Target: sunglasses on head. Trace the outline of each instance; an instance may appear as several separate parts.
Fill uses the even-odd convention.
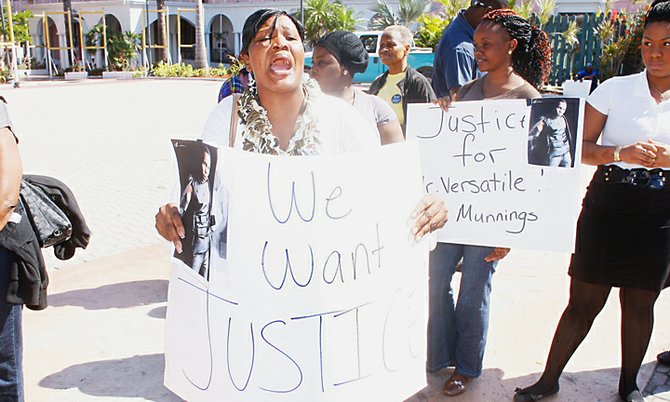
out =
[[[473,1],[475,2],[471,3],[472,7],[478,7],[485,8],[489,8],[490,6],[481,1]]]

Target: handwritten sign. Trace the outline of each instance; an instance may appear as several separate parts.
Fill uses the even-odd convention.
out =
[[[319,157],[274,157],[227,149],[219,150],[217,173],[230,196],[226,260],[211,252],[209,281],[175,258],[171,277],[166,330],[166,386],[188,401],[305,401],[404,400],[425,386],[425,341],[427,294],[427,245],[411,240],[408,217],[422,196],[418,143],[408,142],[365,152]]]
[[[579,211],[579,187],[583,101],[576,99],[553,98],[534,101],[532,107],[524,100],[510,100],[467,102],[455,102],[447,113],[432,105],[410,105],[407,134],[409,138],[419,138],[425,190],[443,197],[449,211],[449,221],[439,233],[438,241],[466,244],[569,252],[573,251],[575,226]],[[556,125],[560,133],[549,130]]]

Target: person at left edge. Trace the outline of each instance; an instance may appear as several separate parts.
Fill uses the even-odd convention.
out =
[[[7,297],[9,292],[10,270],[15,258],[6,248],[0,246],[0,401],[15,401],[22,402],[24,398],[22,362],[22,305],[7,302]],[[4,100],[0,96],[0,161],[0,229],[4,229],[11,217],[13,219],[16,215],[12,216],[18,202],[20,185],[22,176],[22,165],[17,145],[18,141],[14,134]]]

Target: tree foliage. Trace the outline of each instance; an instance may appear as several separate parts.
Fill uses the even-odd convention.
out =
[[[602,41],[603,46],[600,61],[600,79],[604,80],[617,75],[625,75],[640,72],[644,68],[639,49],[641,43],[645,12],[634,13],[620,12],[616,10],[607,12],[602,22],[594,30]]]
[[[469,0],[439,0],[439,2],[442,6],[442,10],[440,14],[443,18],[449,22],[453,20],[458,14],[461,9],[467,9],[472,1]]]
[[[392,25],[403,25],[408,27],[419,19],[423,15],[425,10],[431,2],[431,0],[399,0],[399,8],[397,13],[393,11],[390,5],[384,0],[377,0],[375,5],[370,9],[375,13],[372,18],[369,24],[369,28],[375,30],[380,30]]]
[[[22,43],[27,42],[32,42],[29,27],[29,19],[33,17],[32,11],[28,10],[17,12],[12,14],[14,37],[16,42]],[[7,8],[3,6],[4,14],[3,12],[4,21],[2,25],[5,29],[0,28],[0,30],[8,42],[9,40],[9,27],[7,15]]]
[[[355,10],[344,5],[339,1],[331,2],[328,0],[308,0],[305,5],[304,10],[305,40],[310,43],[313,42],[328,32],[339,30],[353,31],[359,21]],[[294,15],[297,19],[301,19],[300,11],[297,11]]]
[[[392,10],[390,6],[386,1],[382,0],[377,0],[376,4],[370,9],[375,13],[371,19],[368,27],[372,30],[381,30],[389,26],[399,24],[400,22],[399,18],[396,13]]]
[[[398,16],[401,23],[402,24],[409,27],[413,23],[417,21],[423,15],[424,11],[428,6],[431,2],[431,0],[399,0],[399,5]]]
[[[418,20],[420,27],[415,35],[415,42],[418,47],[425,47],[436,48],[443,33],[446,28],[457,16],[460,10],[468,8],[470,4],[470,0],[438,0],[442,7],[438,15],[423,14]]]
[[[107,48],[109,59],[113,71],[123,71],[130,70],[132,60],[137,58],[138,54],[141,49],[141,34],[137,34],[129,31],[122,33],[118,33],[110,30],[109,27],[105,27],[105,32],[107,40]],[[103,28],[102,24],[97,24],[90,29],[86,36],[86,42],[87,46],[101,46],[103,38]]]
[[[415,36],[415,42],[417,47],[429,47],[435,49],[437,46],[444,30],[449,25],[450,21],[439,16],[433,16],[425,14],[420,17],[418,21],[421,25],[421,26]]]

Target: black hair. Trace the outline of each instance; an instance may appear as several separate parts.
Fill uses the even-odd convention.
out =
[[[490,7],[494,9],[508,8],[510,3],[506,0],[471,0],[470,8],[471,7]]]
[[[646,15],[644,25],[645,29],[649,23],[656,22],[670,22],[670,0],[655,0],[651,5]]]
[[[551,49],[548,36],[545,32],[535,26],[531,26],[531,24],[515,12],[509,9],[497,9],[489,12],[485,15],[480,24],[490,23],[502,26],[511,38],[517,40],[518,44],[512,55],[512,66],[513,70],[529,83],[536,88],[542,85],[547,80],[551,70],[552,60]]]
[[[352,77],[356,73],[361,73],[365,71],[368,65],[369,59],[368,53],[359,37],[355,33],[339,30],[327,33],[314,42],[314,47],[321,47],[325,49],[334,56],[341,65],[349,71]]]
[[[276,9],[259,9],[247,18],[244,25],[242,35],[242,47],[240,53],[243,54],[247,54],[251,43],[260,29],[266,21],[272,17],[286,16],[291,20],[298,30],[301,40],[304,40],[304,28],[300,22],[296,18],[285,11]],[[274,20],[271,34],[273,33],[275,28],[277,19]]]

